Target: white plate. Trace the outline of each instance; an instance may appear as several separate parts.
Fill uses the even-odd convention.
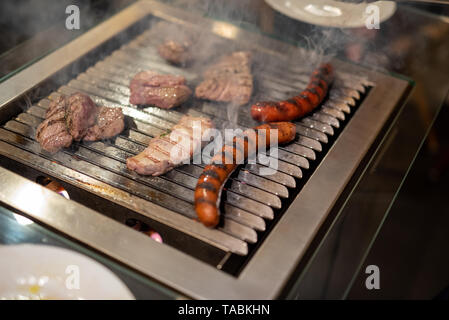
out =
[[[107,268],[88,257],[73,251],[57,247],[41,245],[20,244],[22,245],[0,245],[0,299],[71,299],[126,300],[135,298],[119,278]]]
[[[365,27],[368,16],[366,10],[368,5],[376,5],[379,9],[379,23],[388,19],[396,12],[396,3],[392,1],[378,1],[371,3],[363,3],[359,4],[343,2],[332,0],[265,0],[267,4],[276,10],[294,19],[308,23],[323,26],[346,28],[351,27]]]

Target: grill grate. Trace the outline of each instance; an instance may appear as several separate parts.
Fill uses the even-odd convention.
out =
[[[147,146],[150,139],[172,127],[183,114],[211,116],[219,130],[230,126],[227,109],[223,105],[192,99],[182,107],[172,110],[163,110],[155,107],[139,108],[129,104],[129,81],[138,71],[150,69],[164,73],[183,74],[192,88],[200,79],[198,70],[178,68],[167,64],[156,52],[156,47],[162,39],[150,29],[90,68],[4,125],[0,130],[0,150],[8,156],[44,172],[49,172],[64,180],[73,181],[98,194],[108,193],[110,197],[144,215],[153,214],[144,210],[145,203],[151,202],[192,220],[196,217],[192,204],[194,189],[204,166],[194,164],[181,166],[159,177],[145,177],[126,170],[126,159],[140,152]],[[245,164],[229,181],[226,191],[223,224],[216,230],[208,230],[200,225],[194,230],[188,230],[180,224],[174,226],[181,231],[189,233],[223,250],[242,255],[249,253],[247,243],[254,244],[259,240],[257,232],[266,230],[266,220],[272,220],[301,180],[305,170],[309,170],[328,146],[330,139],[354,111],[355,107],[370,84],[364,77],[336,71],[336,80],[324,105],[311,115],[296,123],[298,135],[293,143],[279,148],[278,171],[272,176],[261,176],[257,173],[263,164]],[[52,155],[41,150],[34,138],[36,128],[43,120],[49,104],[61,94],[71,94],[78,91],[88,94],[97,104],[113,107],[121,107],[126,117],[126,130],[114,140],[78,144]],[[253,100],[270,99],[283,99],[304,89],[307,84],[310,70],[272,59],[266,64],[267,54],[258,52],[254,57],[253,73],[255,81]],[[241,107],[237,112],[237,126],[243,129],[256,125],[249,115],[247,107]],[[50,163],[59,165],[56,170]]]

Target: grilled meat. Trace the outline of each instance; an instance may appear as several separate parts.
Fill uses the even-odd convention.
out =
[[[36,133],[36,139],[41,145],[43,149],[49,152],[55,152],[64,147],[67,147],[71,145],[73,138],[68,131],[65,122],[65,114],[67,99],[61,95],[57,100],[51,102],[46,114],[46,119],[38,127]]]
[[[124,117],[121,109],[117,108],[97,107],[93,101],[86,95],[80,93],[76,93],[68,97],[62,95],[56,100],[52,101],[46,113],[46,119],[37,127],[36,138],[44,150],[51,152],[55,152],[64,147],[69,147],[73,140],[80,141],[80,140],[93,141],[103,139],[110,138],[120,133],[124,128]]]
[[[67,128],[74,140],[79,141],[86,135],[89,128],[94,125],[97,117],[97,107],[90,97],[84,94],[80,93],[76,93],[71,95],[68,99],[66,107],[66,113],[65,115]]]
[[[208,130],[214,126],[208,118],[199,117],[183,116],[177,124],[168,132],[152,139],[151,140],[148,147],[138,155],[127,159],[127,165],[128,169],[135,171],[140,174],[158,176],[189,160],[193,155],[201,150],[202,145],[201,136]],[[200,133],[198,137],[194,136],[196,132]]]
[[[194,195],[195,207],[199,220],[205,225],[209,227],[214,227],[219,223],[220,213],[220,202],[222,190],[228,178],[238,166],[236,159],[243,158],[248,158],[251,154],[252,150],[258,150],[258,145],[262,140],[267,147],[275,143],[284,144],[290,142],[295,138],[296,130],[295,124],[288,122],[278,122],[276,123],[266,124],[255,127],[255,135],[251,136],[252,130],[247,130],[242,137],[237,137],[233,139],[233,146],[225,145],[220,152],[214,155],[210,164],[205,167],[203,172],[198,180]],[[271,141],[271,130],[278,131],[278,137],[277,141]]]
[[[140,105],[148,105],[148,104],[157,106],[161,108],[168,109],[179,105],[188,99],[192,92],[185,84],[185,78],[181,76],[159,74],[152,71],[144,71],[137,74],[132,80],[130,84],[130,89],[131,93],[130,98],[130,103]]]
[[[241,105],[247,103],[252,95],[253,87],[253,77],[251,73],[251,54],[248,52],[235,52],[230,55],[222,57],[218,62],[212,65],[203,72],[203,76],[204,80],[196,87],[195,92],[196,97],[209,100],[227,102],[232,102]]]
[[[192,55],[190,51],[191,43],[187,41],[181,42],[171,40],[166,41],[158,47],[158,52],[161,57],[170,62],[177,65],[185,65],[189,63],[192,59]]]
[[[99,111],[98,111],[95,124],[87,130],[86,136],[84,136],[83,140],[88,141],[93,141],[107,139],[115,136],[124,130],[124,116],[122,110],[118,108],[99,107]]]
[[[262,122],[291,121],[295,120],[309,113],[319,106],[324,100],[333,81],[333,68],[331,64],[327,63],[321,65],[318,69],[313,72],[309,84],[306,89],[299,93],[298,95],[282,101],[264,101],[258,102],[251,107],[251,114],[254,119]]]

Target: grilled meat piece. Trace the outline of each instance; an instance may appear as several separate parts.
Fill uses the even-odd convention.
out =
[[[158,176],[184,163],[192,157],[193,155],[201,150],[202,144],[201,137],[205,132],[213,127],[212,122],[207,118],[199,117],[183,116],[177,124],[167,133],[151,139],[148,147],[138,155],[127,159],[127,165],[128,169],[133,170],[140,174]],[[199,137],[193,136],[197,132],[199,133]]]
[[[124,127],[124,116],[122,110],[118,108],[99,107],[96,119],[96,123],[92,127],[88,128],[86,136],[82,139],[85,141],[93,141],[111,138],[123,131]]]
[[[36,139],[41,145],[44,150],[51,152],[55,152],[64,147],[69,147],[73,140],[80,141],[80,140],[93,141],[103,139],[110,138],[120,133],[124,128],[124,116],[120,108],[97,107],[95,103],[85,94],[75,93],[69,97],[62,95],[56,100],[52,101],[46,113],[46,118],[38,127],[36,133]]]
[[[66,107],[66,113],[65,115],[67,128],[74,140],[79,141],[86,135],[89,128],[95,124],[97,116],[98,109],[96,105],[89,96],[81,93],[76,93],[71,95],[68,99]]]
[[[219,223],[220,213],[220,204],[221,194],[225,184],[230,175],[237,169],[238,165],[237,159],[246,159],[256,151],[261,141],[266,146],[281,144],[290,142],[295,138],[296,130],[295,124],[288,122],[276,122],[278,123],[265,124],[246,130],[242,137],[234,137],[232,145],[224,145],[221,151],[215,154],[211,160],[211,163],[205,167],[198,180],[194,195],[195,207],[199,220],[205,225],[209,227],[214,227]],[[276,141],[271,140],[271,130],[277,131],[278,135]]]
[[[161,57],[170,62],[177,65],[185,65],[189,63],[192,59],[192,55],[190,51],[191,43],[187,41],[181,42],[171,40],[166,41],[158,47],[158,52]]]
[[[204,80],[196,87],[195,92],[196,97],[209,100],[227,102],[232,102],[241,105],[247,103],[252,95],[253,87],[253,77],[251,73],[251,54],[248,52],[235,52],[230,55],[222,57],[219,61],[206,69],[203,73]]]
[[[311,112],[321,104],[327,95],[330,87],[333,81],[334,75],[333,66],[328,63],[324,63],[312,73],[312,74],[308,87],[297,95],[282,101],[264,101],[258,102],[251,107],[251,114],[253,118],[258,121],[264,122],[293,121],[298,119]]]
[[[142,71],[135,76],[131,81],[130,86],[130,103],[140,105],[154,105],[164,109],[168,109],[179,105],[188,99],[192,92],[185,84],[185,78],[182,76],[157,74],[159,73],[151,71]]]
[[[60,149],[71,145],[73,138],[68,132],[65,121],[65,112],[67,100],[64,96],[60,96],[57,100],[51,102],[46,114],[46,119],[38,127],[36,133],[36,139],[41,145],[43,149],[49,152],[56,152]]]

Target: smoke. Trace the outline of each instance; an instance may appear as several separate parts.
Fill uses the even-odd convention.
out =
[[[222,56],[237,50],[245,49],[245,42],[238,43],[232,40],[234,29],[220,26],[220,21],[225,21],[250,31],[260,32],[259,28],[269,34],[276,34],[276,38],[305,49],[301,51],[295,50],[285,53],[290,62],[295,61],[296,70],[309,71],[321,63],[336,57],[352,61],[372,68],[399,71],[404,65],[403,53],[409,50],[425,50],[427,45],[426,41],[413,41],[413,34],[407,34],[407,28],[420,23],[413,16],[400,15],[381,25],[381,30],[328,28],[304,23],[287,17],[274,11],[262,0],[250,0],[246,1],[230,0],[225,1],[213,0],[172,0],[173,4],[187,11],[217,20],[217,30],[211,30],[209,26],[198,24],[192,30],[176,23],[162,23],[156,19],[151,19],[147,26],[151,31],[152,36],[159,41],[170,39],[177,41],[189,40],[195,42],[195,59],[189,67],[196,74]],[[0,77],[16,69],[35,58],[61,46],[132,2],[131,0],[112,1],[66,0],[57,1],[45,0],[0,1],[0,52],[4,52],[19,45],[24,46],[33,38],[38,41],[22,51],[23,55],[11,55],[10,59],[0,65]],[[71,4],[77,5],[81,12],[81,29],[69,31],[64,27],[67,16],[64,9]],[[285,63],[272,57],[260,58],[264,55],[257,53],[259,68],[274,69]],[[234,105],[223,105],[224,113],[231,125],[236,123],[240,109]],[[86,64],[82,65],[75,64],[69,72],[74,75],[85,70]],[[127,35],[121,35],[114,40],[117,45],[128,42]],[[91,56],[92,64],[101,59],[103,54]],[[228,40],[212,35],[211,31],[222,33]],[[200,81],[199,77],[188,83],[193,87]],[[403,33],[404,37],[394,37],[391,32]],[[391,38],[399,39],[390,43]],[[42,33],[41,38],[35,36]]]
[[[56,49],[84,33],[99,22],[105,19],[133,1],[129,0],[111,1],[71,0],[17,0],[13,1],[0,1],[0,55],[2,54],[2,63],[0,67],[0,78],[14,71],[37,58],[42,56]],[[70,5],[76,5],[80,10],[80,30],[67,30],[65,22],[68,16],[65,9]]]

